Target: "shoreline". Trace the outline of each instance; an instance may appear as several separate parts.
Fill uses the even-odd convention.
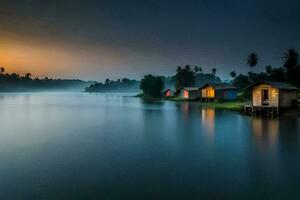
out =
[[[175,97],[153,97],[147,96],[146,98],[143,94],[139,94],[132,97],[134,97],[139,98],[150,101],[165,101],[184,102],[198,102],[201,106],[210,108],[214,108],[220,110],[225,110],[237,112],[243,114],[243,110],[244,106],[245,105],[249,102],[245,101],[239,101],[241,100],[236,101],[216,102],[201,102],[198,100],[189,100],[181,98]],[[288,109],[282,112],[281,117],[296,116],[300,116],[300,107],[298,107],[296,108]]]

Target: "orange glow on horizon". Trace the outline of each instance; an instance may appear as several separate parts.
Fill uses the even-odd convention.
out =
[[[120,65],[120,55],[116,55],[109,48],[103,49],[105,47],[91,46],[91,47],[79,44],[66,44],[57,42],[43,41],[33,41],[32,39],[16,38],[18,37],[11,38],[5,35],[0,39],[0,66],[5,68],[7,73],[16,73],[23,75],[27,73],[31,73],[33,77],[45,77],[62,78],[66,77],[73,78],[77,78],[77,76],[83,75],[92,76],[97,78],[96,74],[101,70],[101,73],[108,73],[114,70],[113,67]]]

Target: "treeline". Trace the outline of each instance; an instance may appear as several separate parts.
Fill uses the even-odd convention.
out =
[[[4,67],[0,67],[0,92],[26,92],[45,91],[49,91],[70,90],[74,90],[83,91],[85,87],[91,84],[93,82],[88,82],[76,79],[70,79],[72,80],[66,79],[53,79],[46,77],[43,79],[36,78],[32,78],[30,73],[28,73],[23,76],[20,75],[16,73],[5,73],[5,69]]]
[[[85,88],[85,91],[88,92],[136,92],[139,90],[139,86],[140,82],[136,80],[132,80],[127,78],[122,78],[124,79],[119,79],[115,81],[108,79],[106,79],[104,83],[100,82],[95,83],[90,85],[90,86]]]
[[[212,69],[210,73],[204,73],[202,67],[198,66],[191,67],[191,65],[187,65],[183,66],[179,66],[177,67],[175,75],[168,77],[161,76],[163,80],[164,84],[166,88],[177,89],[181,87],[191,87],[197,85],[202,85],[208,82],[213,83],[220,83],[222,82],[221,78],[216,75],[217,71],[217,69],[213,68]]]
[[[222,83],[221,79],[216,75],[217,71],[217,68],[212,68],[211,73],[203,73],[202,68],[198,66],[192,68],[189,64],[185,66],[178,66],[176,72],[175,76],[164,78],[166,77],[160,76],[146,75],[141,81],[140,88],[143,92],[144,96],[156,97],[160,97],[161,93],[164,88],[174,88],[176,90],[182,87],[188,87],[199,86],[203,85],[208,82],[217,84]]]
[[[173,88],[177,88],[185,86],[191,86],[196,85],[203,84],[207,82],[216,83],[221,83],[221,79],[216,75],[216,69],[212,69],[212,73],[203,73],[202,68],[198,66],[191,68],[190,64],[185,66],[178,66],[177,70],[175,75],[167,77],[163,76],[159,76],[160,82],[159,84],[162,83],[163,87]],[[158,83],[154,83],[155,86],[151,85],[147,86],[147,82],[143,87],[141,81],[133,80],[126,78],[122,78],[124,79],[119,79],[115,81],[108,79],[106,79],[104,83],[98,82],[91,85],[84,90],[87,92],[137,92],[141,89],[147,87],[156,87]],[[153,76],[151,75],[146,78],[153,81]],[[153,88],[149,88],[150,92]]]
[[[168,88],[173,88],[178,89],[181,87],[186,87],[201,86],[206,83],[217,83],[230,84],[239,88],[242,89],[246,87],[252,83],[263,80],[286,82],[300,88],[300,73],[299,56],[298,52],[294,49],[289,49],[283,54],[282,61],[283,65],[275,68],[270,65],[265,66],[265,71],[257,73],[253,72],[254,67],[259,63],[259,59],[257,53],[252,53],[247,57],[246,64],[252,69],[246,74],[241,74],[237,75],[235,71],[230,72],[232,79],[231,81],[223,82],[221,80],[216,74],[217,71],[216,68],[212,68],[212,72],[204,74],[201,67],[196,66],[192,69],[190,65],[186,65],[185,67],[180,66],[178,67],[174,76],[166,78],[161,76],[146,75],[141,81],[140,88],[145,96],[160,97],[162,90]]]
[[[243,88],[254,82],[265,80],[273,81],[286,82],[300,88],[300,73],[299,56],[298,52],[294,49],[289,49],[283,54],[282,61],[283,65],[275,68],[270,65],[265,66],[265,71],[257,73],[252,72],[254,68],[259,62],[259,56],[255,53],[251,53],[247,59],[247,63],[251,69],[247,74],[241,74],[237,75],[234,70],[230,74],[233,79],[231,82],[235,87]]]

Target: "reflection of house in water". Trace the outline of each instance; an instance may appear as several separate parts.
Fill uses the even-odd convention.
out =
[[[276,145],[277,143],[279,131],[279,123],[278,119],[273,119],[257,118],[253,118],[252,121],[252,131],[254,134],[255,140],[260,143],[261,141],[264,145],[266,143],[272,145]]]
[[[202,123],[203,127],[207,130],[209,134],[214,134],[215,130],[215,109],[211,108],[202,108]]]

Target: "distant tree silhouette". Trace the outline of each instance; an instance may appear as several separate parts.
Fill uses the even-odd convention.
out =
[[[2,75],[5,71],[5,68],[4,67],[0,67],[0,72]]]
[[[284,53],[283,60],[284,58],[284,62],[283,66],[286,72],[286,76],[288,81],[292,84],[298,86],[300,86],[300,82],[299,79],[300,75],[299,56],[298,52],[294,49],[289,49]]]
[[[231,71],[233,72],[230,72],[230,76],[233,78],[237,77],[236,76],[236,72],[235,71]]]
[[[212,68],[212,72],[215,76],[216,74],[216,70],[217,72],[216,68]]]
[[[251,68],[251,72],[253,72],[254,65],[255,66],[256,66],[258,62],[258,57],[256,53],[252,53],[248,56],[247,63],[250,67]]]
[[[14,73],[10,74],[6,73],[4,75],[5,69],[4,67],[0,67],[0,92],[30,92],[37,91],[60,90],[77,90],[81,91],[88,85],[92,83],[79,80],[73,80],[51,79],[47,79],[49,78],[41,79],[37,78],[33,79],[31,78],[31,74],[27,73],[23,76],[20,75],[16,73]]]
[[[284,54],[283,58],[284,60],[284,65],[283,65],[287,71],[291,70],[297,67],[299,63],[299,56],[298,52],[294,49],[288,49]]]
[[[25,75],[25,79],[27,79],[27,80],[31,79],[31,73],[26,73]]]
[[[199,74],[200,72],[201,74],[203,70],[202,67],[198,67]]]
[[[195,73],[198,74],[199,70],[198,66],[195,66],[194,69]]]
[[[110,83],[110,79],[106,79],[105,82],[105,84],[109,84]]]
[[[271,76],[273,69],[271,65],[267,65],[265,68],[266,74],[270,76]]]
[[[147,75],[145,75],[143,79],[142,79],[140,84],[140,88],[143,92],[144,95],[154,97],[160,97],[161,95],[161,93],[164,87],[163,77],[159,76]]]
[[[183,68],[179,66],[176,71],[175,80],[176,78],[175,88],[178,89],[182,87],[190,87],[194,85],[196,77],[196,73],[195,72],[191,70],[190,65],[187,65]]]

